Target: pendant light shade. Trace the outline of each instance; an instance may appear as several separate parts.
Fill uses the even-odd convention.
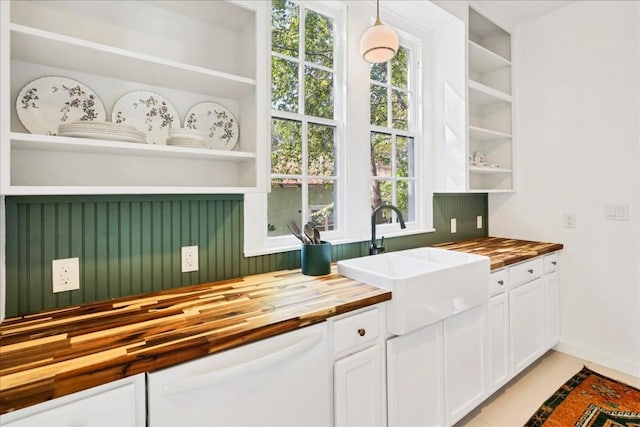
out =
[[[375,3],[377,4],[376,20],[375,24],[364,33],[360,41],[360,53],[364,60],[370,63],[382,63],[391,60],[397,53],[399,46],[399,38],[393,29],[385,25],[380,21],[379,12],[379,0]]]

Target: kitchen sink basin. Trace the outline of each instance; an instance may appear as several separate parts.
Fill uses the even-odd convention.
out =
[[[387,330],[393,334],[402,335],[488,301],[489,258],[483,256],[435,248],[420,248],[345,260],[337,263],[339,273],[347,277],[392,291],[392,300],[388,303],[387,318]]]

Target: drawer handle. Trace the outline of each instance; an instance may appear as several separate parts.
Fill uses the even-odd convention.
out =
[[[556,266],[557,264],[557,262],[555,261],[550,262],[552,263],[552,265]]]
[[[357,331],[357,332],[361,337],[365,335],[366,334],[366,330],[363,328],[359,328]]]
[[[535,273],[534,272],[534,271],[535,270],[531,269],[526,270],[531,274]]]
[[[504,281],[503,280],[499,280],[497,283],[501,286],[504,285]]]

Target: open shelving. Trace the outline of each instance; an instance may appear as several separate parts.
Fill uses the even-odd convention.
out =
[[[477,192],[502,192],[514,190],[512,115],[513,102],[511,72],[511,39],[510,34],[471,7],[468,10],[467,69],[467,94],[468,130],[467,149],[469,164],[467,168],[468,176],[468,191]],[[481,152],[486,161],[486,165],[471,164],[476,152]]]
[[[3,111],[10,111],[9,119],[4,118],[0,140],[0,160],[2,168],[1,194],[210,193],[244,193],[266,189],[267,146],[263,142],[268,126],[267,114],[266,41],[268,7],[261,1],[237,2],[167,1],[159,2],[134,1],[120,2],[70,2],[50,0],[2,2],[1,50],[2,68],[0,89]],[[190,107],[200,102],[209,101],[222,104],[234,114],[239,124],[239,140],[234,150],[229,151],[30,134],[18,119],[15,105],[17,94],[30,81],[43,76],[60,76],[75,79],[90,87],[102,100],[109,118],[114,101],[131,90],[145,90],[155,92],[170,100],[177,110],[181,121]]]

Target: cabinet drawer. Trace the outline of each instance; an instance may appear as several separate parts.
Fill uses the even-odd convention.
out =
[[[492,296],[503,292],[507,289],[508,281],[509,277],[507,269],[502,269],[491,273],[489,277],[489,295]]]
[[[509,276],[511,287],[513,288],[537,278],[541,276],[543,272],[543,261],[542,256],[511,267],[510,268]]]
[[[334,351],[336,355],[357,348],[366,343],[372,342],[378,338],[380,334],[380,311],[376,308],[334,321]]]
[[[558,261],[558,253],[553,253],[543,257],[544,263],[544,273],[547,274],[553,272],[557,270],[559,264]]]

